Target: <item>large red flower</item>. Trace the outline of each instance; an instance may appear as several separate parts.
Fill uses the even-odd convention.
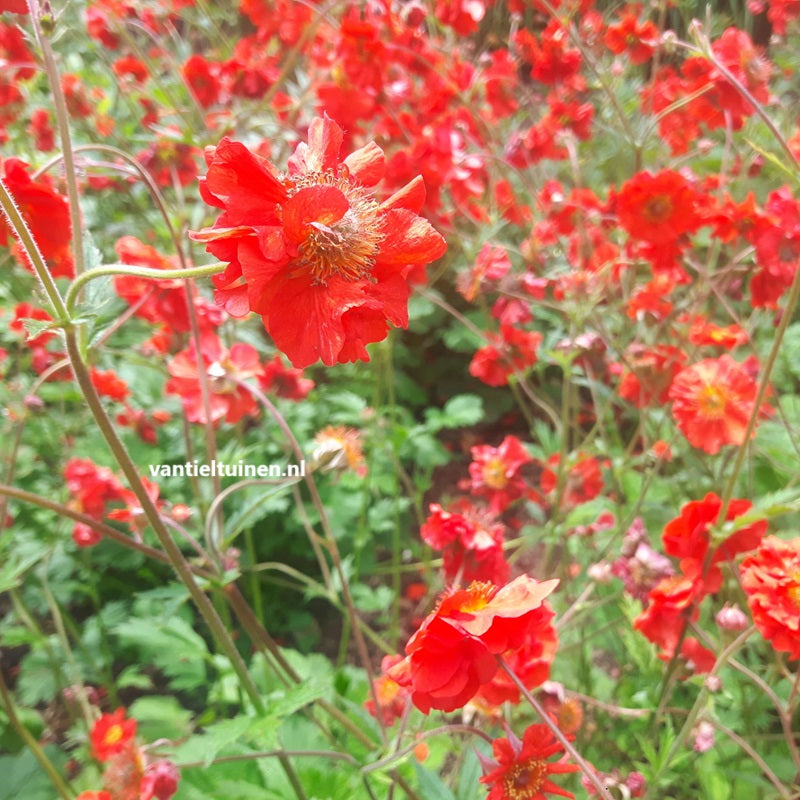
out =
[[[633,238],[657,245],[672,244],[684,234],[696,230],[701,221],[696,210],[697,196],[692,186],[680,173],[670,170],[665,170],[654,175],[648,172],[640,172],[623,184],[616,199],[618,216],[621,225]]]
[[[710,492],[702,500],[688,502],[681,509],[680,515],[666,524],[662,539],[667,554],[681,559],[681,569],[685,572],[693,569],[702,570],[710,550],[712,554],[710,564],[704,576],[706,592],[716,592],[721,584],[721,573],[715,565],[742,553],[755,549],[760,543],[767,529],[767,520],[758,521],[737,530],[713,548],[709,530],[717,523],[722,504],[720,496]],[[731,521],[747,513],[753,507],[749,500],[733,498],[728,504],[725,521]]]
[[[678,426],[691,444],[713,455],[724,445],[740,445],[744,443],[749,418],[753,412],[758,385],[750,372],[747,363],[739,364],[727,354],[717,358],[705,359],[679,372],[674,379],[668,393],[669,399],[673,400],[672,412]],[[770,408],[765,404],[759,413],[767,414]]]
[[[574,799],[573,794],[556,785],[549,779],[549,775],[573,772],[579,769],[577,765],[568,764],[563,761],[549,762],[552,756],[563,752],[563,747],[545,724],[534,724],[527,728],[521,741],[510,730],[508,738],[494,739],[492,746],[495,762],[481,759],[490,772],[480,778],[480,782],[491,786],[487,800],[545,800],[546,793]]]
[[[473,583],[465,590],[451,590],[442,600],[438,608],[428,616],[406,645],[407,658],[390,671],[389,675],[400,683],[412,687],[412,702],[425,714],[432,708],[450,712],[460,708],[474,696],[481,686],[489,682],[498,670],[497,656],[521,646],[529,637],[531,629],[549,625],[553,613],[542,601],[557,587],[557,579],[541,583],[524,574],[502,588],[486,583]]]
[[[407,326],[408,275],[414,267],[426,264],[442,255],[447,247],[442,237],[417,213],[426,198],[422,179],[418,177],[382,203],[377,203],[371,190],[384,174],[384,153],[372,142],[340,161],[339,153],[344,133],[327,116],[311,122],[308,144],[300,143],[289,162],[289,174],[278,175],[269,163],[239,143],[224,138],[217,147],[207,150],[208,174],[201,182],[201,193],[208,203],[224,210],[213,226],[192,234],[214,255],[230,264],[222,275],[214,277],[216,299],[231,315],[242,317],[252,310],[261,315],[267,332],[296,367],[305,367],[320,359],[327,365],[369,358],[364,345],[385,339],[390,325]]]
[[[791,660],[800,659],[800,538],[785,541],[773,536],[765,538],[757,552],[743,561],[741,566],[742,586],[747,595],[754,623],[765,639],[771,642],[776,650],[788,653]]]

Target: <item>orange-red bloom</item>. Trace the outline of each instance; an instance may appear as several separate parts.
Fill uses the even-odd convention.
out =
[[[754,622],[764,638],[770,642],[776,650],[788,653],[791,660],[800,659],[800,538],[785,541],[774,536],[766,537],[757,552],[744,560],[741,566],[742,585],[747,595]]]
[[[489,500],[491,512],[501,513],[507,509],[511,503],[531,493],[519,472],[524,465],[532,462],[532,458],[527,452],[519,439],[513,436],[506,436],[500,445],[496,448],[486,445],[472,447],[471,452],[473,460],[469,467],[472,494],[476,496],[484,496]]]
[[[552,613],[542,601],[557,587],[557,579],[541,583],[524,574],[502,588],[486,583],[473,583],[465,590],[452,590],[444,596],[437,609],[427,617],[406,645],[407,658],[388,673],[396,680],[411,687],[413,703],[426,714],[433,708],[449,712],[460,708],[474,696],[481,686],[489,682],[498,670],[497,656],[521,646],[529,636],[532,629],[549,625]]]
[[[309,130],[309,144],[300,143],[289,162],[289,174],[279,176],[268,162],[248,150],[243,144],[224,138],[217,147],[207,150],[208,174],[201,182],[201,193],[208,204],[224,209],[214,226],[193,234],[214,255],[230,264],[222,275],[214,277],[216,301],[234,316],[242,317],[252,310],[259,314],[278,348],[300,369],[320,359],[327,365],[369,358],[364,345],[385,339],[390,325],[407,326],[408,276],[412,270],[441,256],[447,247],[442,237],[417,213],[426,199],[422,179],[418,177],[381,204],[376,201],[372,189],[384,174],[384,153],[372,142],[340,161],[343,132],[327,117],[314,119]]]
[[[665,170],[654,175],[648,172],[639,172],[621,187],[617,199],[617,211],[621,225],[631,237],[657,245],[672,244],[685,233],[696,230],[701,221],[695,207],[697,199],[695,190],[680,173],[670,170]]]
[[[692,445],[710,454],[716,454],[723,445],[743,445],[749,419],[754,409],[757,384],[745,365],[738,363],[727,354],[717,358],[706,359],[684,369],[676,375],[669,390],[669,399],[673,400],[672,413],[678,426]],[[769,408],[765,405],[761,411],[765,414]]]
[[[135,736],[137,723],[135,719],[125,719],[125,709],[120,708],[111,714],[103,714],[95,723],[89,736],[94,756],[98,761],[106,762],[113,756],[122,752]]]
[[[710,549],[712,553],[710,565],[704,577],[706,592],[716,592],[721,584],[721,574],[715,565],[758,547],[767,529],[767,520],[755,522],[736,531],[712,549],[709,532],[712,526],[716,524],[722,504],[721,498],[714,493],[707,493],[703,500],[686,503],[681,509],[680,515],[665,526],[662,539],[666,553],[680,559],[681,569],[685,572],[695,569],[700,570],[704,565]],[[752,503],[744,499],[732,499],[728,505],[725,521],[730,521],[747,513],[752,507]]]
[[[554,762],[548,761],[552,756],[563,752],[563,745],[556,741],[550,729],[544,724],[534,724],[527,728],[521,741],[509,730],[508,738],[495,739],[492,745],[495,762],[482,759],[484,768],[492,770],[480,778],[480,782],[491,786],[487,800],[545,800],[545,795],[550,794],[570,798],[575,796],[551,781],[549,775],[574,772],[579,769],[577,765],[568,764],[561,760]]]

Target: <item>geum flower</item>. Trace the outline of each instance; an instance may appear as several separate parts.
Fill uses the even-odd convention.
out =
[[[489,583],[473,583],[465,590],[454,589],[445,594],[437,609],[427,617],[405,647],[407,658],[388,671],[388,675],[400,684],[411,687],[412,703],[426,715],[432,708],[448,712],[456,710],[472,699],[481,687],[492,680],[499,668],[498,657],[510,650],[519,648],[536,628],[549,626],[553,612],[542,602],[557,587],[558,579],[540,583],[525,574],[501,588]]]
[[[563,751],[563,747],[545,724],[534,724],[527,728],[521,741],[509,730],[507,738],[500,738],[493,741],[492,746],[495,762],[481,756],[482,767],[491,771],[480,778],[480,782],[491,786],[487,800],[545,800],[545,793],[571,798],[575,796],[549,780],[549,775],[573,772],[580,768],[576,765],[564,763],[563,759],[555,762],[548,761],[551,757]]]
[[[408,273],[443,255],[447,244],[428,222],[417,215],[426,197],[422,179],[418,177],[380,204],[371,190],[384,174],[384,153],[372,142],[340,161],[343,132],[328,116],[311,121],[308,144],[300,143],[289,161],[289,174],[277,175],[271,165],[239,143],[226,138],[205,153],[210,170],[200,185],[202,197],[211,205],[223,209],[214,226],[191,234],[195,239],[206,243],[207,250],[229,265],[223,274],[214,277],[215,298],[232,316],[241,317],[252,311],[261,315],[266,330],[295,367],[302,368],[321,359],[326,365],[369,359],[364,345],[385,339],[390,325],[407,327]]]
[[[770,642],[775,650],[787,653],[790,660],[800,660],[800,538],[782,540],[774,535],[765,538],[756,553],[745,559],[741,565],[742,587],[746,594],[755,625],[765,639]]]

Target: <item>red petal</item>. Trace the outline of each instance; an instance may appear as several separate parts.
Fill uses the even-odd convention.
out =
[[[232,141],[225,136],[216,148],[205,182],[205,188],[209,193],[223,202],[226,209],[226,221],[228,225],[256,224],[265,218],[265,206],[283,201],[286,197],[286,189],[268,169],[267,162],[252,153],[241,143]]]
[[[426,190],[422,176],[417,176],[405,186],[396,192],[381,204],[379,210],[389,210],[397,208],[403,208],[415,212],[419,212],[425,202],[426,196]]]
[[[382,240],[378,263],[382,265],[394,264],[399,265],[427,264],[443,255],[447,247],[445,240],[426,220],[405,209],[392,209],[385,214],[386,239]]]
[[[309,224],[313,222],[328,226],[341,219],[350,207],[346,198],[339,188],[328,185],[318,185],[301,189],[283,204],[283,221],[287,239],[298,244],[304,241],[310,232]]]
[[[323,118],[316,117],[309,125],[308,144],[302,143],[298,144],[294,154],[289,160],[289,168],[293,173],[304,172],[321,172],[327,170],[336,170],[338,166],[338,155],[342,144],[343,136],[341,128],[325,114]]]
[[[344,161],[352,177],[356,179],[362,186],[373,186],[379,182],[385,173],[385,160],[383,150],[372,141],[366,145],[350,154]]]

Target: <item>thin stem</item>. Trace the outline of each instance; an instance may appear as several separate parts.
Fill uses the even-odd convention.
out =
[[[47,38],[42,31],[40,15],[41,10],[39,0],[28,0],[30,15],[35,37],[42,52],[45,70],[50,86],[56,125],[58,131],[64,161],[65,175],[72,235],[72,249],[76,275],[81,275],[84,267],[83,232],[76,169],[69,126],[69,115],[54,53]]]
[[[346,753],[326,750],[272,750],[226,756],[222,756],[214,759],[210,762],[204,761],[175,763],[179,769],[196,768],[206,768],[211,765],[226,763],[245,761],[283,756],[292,757],[326,758],[336,760],[342,760],[354,765],[358,763],[354,757]]]
[[[65,337],[68,355],[77,381],[96,423],[118,463],[176,573],[188,590],[198,609],[222,650],[228,658],[251,702],[259,715],[265,714],[265,706],[245,664],[223,622],[210,600],[197,584],[192,569],[171,537],[143,483],[135,465],[115,430],[92,383],[88,370],[81,356],[74,331],[68,331]]]
[[[66,517],[83,524],[118,543],[135,550],[150,558],[166,564],[170,563],[169,558],[162,552],[130,537],[110,526],[85,514],[75,511],[67,506],[19,488],[0,483],[0,495],[32,504],[52,511],[61,516]],[[191,566],[192,571],[199,577],[208,579],[212,577],[210,573],[195,566]]]
[[[578,752],[569,740],[521,681],[513,670],[505,661],[502,656],[498,656],[498,661],[503,670],[508,674],[523,696],[540,717],[586,777],[592,784],[604,800],[615,800],[603,784],[596,772]]]
[[[218,262],[213,264],[185,269],[181,268],[173,269],[158,269],[121,264],[106,265],[92,269],[83,273],[76,278],[67,290],[66,299],[66,308],[70,315],[74,309],[81,288],[90,281],[100,277],[116,275],[127,275],[156,280],[187,279],[210,276],[221,272],[225,269],[226,263]]]
[[[54,318],[61,321],[68,319],[67,309],[55,282],[50,273],[44,258],[25,220],[22,216],[13,198],[0,177],[0,206],[11,227],[14,234],[21,244],[52,307]]]
[[[50,779],[62,800],[73,800],[74,794],[68,787],[33,735],[28,730],[20,720],[15,711],[12,699],[3,677],[2,669],[0,672],[0,694],[5,712],[11,725],[34,755]]]
[[[674,739],[666,756],[662,762],[662,770],[668,766],[681,747],[693,728],[705,704],[709,692],[707,679],[701,688],[695,701],[679,733]],[[755,632],[755,626],[751,626],[737,637],[721,652],[709,674],[709,678],[716,676],[729,661],[733,654],[739,650],[745,642]],[[646,797],[650,796],[649,791]]]
[[[477,736],[489,743],[493,740],[488,734],[474,726],[462,724],[454,724],[443,726],[419,733],[413,742],[405,747],[394,752],[385,757],[362,768],[361,773],[366,774],[381,769],[400,759],[414,749],[420,741],[442,734],[465,733]]]
[[[784,800],[788,800],[791,796],[789,792],[780,780],[770,768],[764,760],[758,753],[747,741],[718,721],[714,719],[709,719],[709,723],[716,729],[723,733],[740,747],[761,769],[765,776],[774,786]]]

